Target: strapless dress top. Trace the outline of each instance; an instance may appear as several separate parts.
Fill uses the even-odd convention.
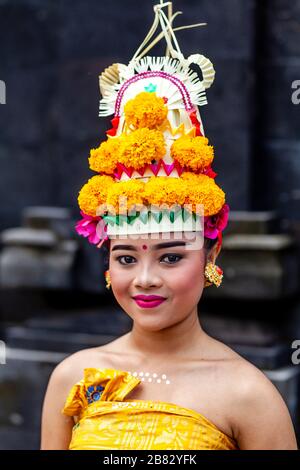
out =
[[[215,425],[199,412],[171,403],[159,401],[128,399],[124,401],[125,397],[142,381],[126,371],[111,369],[85,368],[83,379],[73,386],[66,400],[62,413],[69,416],[77,416],[77,421],[72,430],[72,437],[69,446],[69,450],[109,450],[114,449],[125,450],[237,450],[238,446],[232,438],[224,433]]]

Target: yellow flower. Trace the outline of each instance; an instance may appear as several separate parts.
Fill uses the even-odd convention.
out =
[[[78,201],[80,209],[87,215],[93,216],[100,215],[96,212],[99,204],[105,204],[107,198],[107,194],[110,186],[114,184],[114,180],[112,177],[104,175],[96,175],[91,178],[88,181],[81,189],[78,196]]]
[[[212,178],[201,174],[197,175],[189,172],[184,172],[180,178],[166,177],[151,177],[146,183],[138,179],[131,179],[127,181],[116,182],[112,177],[104,175],[97,175],[91,178],[82,188],[78,197],[79,206],[84,213],[93,216],[99,215],[105,212],[105,208],[109,209],[110,205],[114,207],[114,213],[119,214],[124,214],[135,209],[137,211],[143,207],[150,205],[161,206],[167,205],[169,208],[179,205],[190,204],[193,212],[197,212],[197,204],[204,206],[204,216],[216,215],[221,209],[225,202],[225,194]],[[102,212],[99,212],[99,205],[102,205]]]
[[[214,179],[202,174],[197,175],[189,172],[184,172],[181,177],[187,184],[189,189],[187,194],[186,203],[188,204],[192,204],[192,208],[195,213],[196,209],[196,205],[201,203],[204,207],[204,216],[209,216],[214,215],[219,212],[223,206],[225,202],[225,194],[221,188],[215,183]]]
[[[119,152],[119,161],[125,165],[137,169],[141,168],[146,164],[150,164],[153,159],[158,160],[164,156],[166,152],[164,138],[162,132],[155,130],[151,130],[147,128],[142,128],[132,132],[128,135],[122,134]]]
[[[167,116],[168,109],[164,102],[163,98],[158,97],[154,92],[145,92],[140,93],[134,98],[128,101],[125,105],[124,110],[126,121],[128,126],[132,125],[137,128],[147,127],[151,129],[157,128],[163,123]]]
[[[166,204],[171,207],[174,204],[182,204],[184,203],[187,191],[187,187],[186,183],[181,180],[181,178],[166,177],[160,176],[158,177],[152,176],[145,185],[144,195],[146,200],[150,204],[159,205]]]
[[[144,199],[143,195],[144,187],[145,183],[137,179],[132,179],[127,181],[117,182],[110,187],[107,197],[107,204],[114,206],[116,214],[124,214],[129,211],[134,209],[134,205],[138,211],[139,206],[144,204]]]
[[[178,161],[182,166],[186,166],[194,171],[200,170],[201,171],[205,168],[210,165],[214,158],[214,151],[213,146],[208,145],[208,138],[201,136],[194,137],[182,136],[173,143],[171,147],[171,153],[172,157]]]
[[[102,142],[98,148],[90,150],[89,164],[90,168],[95,171],[100,173],[113,174],[117,164],[118,160],[120,144],[120,137],[109,138],[107,141]]]

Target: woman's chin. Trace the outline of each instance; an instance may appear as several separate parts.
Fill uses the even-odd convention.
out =
[[[158,320],[152,321],[142,321],[139,319],[135,319],[137,318],[133,319],[134,326],[139,328],[145,331],[150,332],[157,332],[162,330],[168,327],[169,325],[165,323],[159,322],[156,321]]]

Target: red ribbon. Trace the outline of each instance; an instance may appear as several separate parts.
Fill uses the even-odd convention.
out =
[[[118,117],[116,117],[112,119],[111,122],[113,126],[112,128],[107,131],[106,130],[106,134],[111,136],[115,136],[118,128],[120,118]]]
[[[218,245],[222,245],[222,233],[220,230],[218,233]]]
[[[209,177],[214,179],[217,175],[217,173],[215,173],[212,169],[210,165],[209,167],[205,169],[204,174]]]
[[[195,126],[196,130],[196,136],[203,136],[200,129],[200,123],[197,118],[196,113],[196,111],[191,111],[189,115],[192,123]]]

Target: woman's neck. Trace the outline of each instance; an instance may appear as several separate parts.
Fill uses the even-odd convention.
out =
[[[127,350],[138,355],[141,359],[153,362],[160,361],[162,357],[172,356],[172,361],[177,357],[181,359],[195,356],[196,353],[202,349],[204,342],[207,337],[200,324],[197,312],[196,310],[181,322],[164,329],[156,331],[150,331],[134,323],[132,330],[127,336],[127,342],[126,346]]]

